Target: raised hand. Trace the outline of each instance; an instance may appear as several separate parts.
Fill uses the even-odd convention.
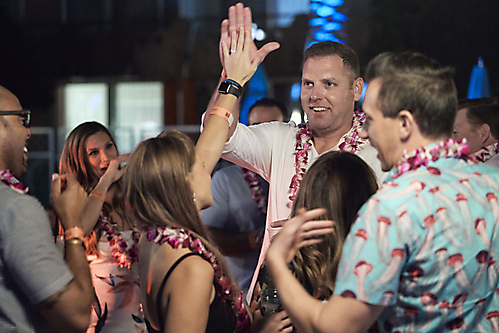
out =
[[[86,206],[88,198],[86,193],[82,186],[77,181],[75,177],[70,173],[62,175],[54,174],[52,178],[52,191],[51,196],[52,204],[57,215],[60,219],[65,230],[76,226],[81,227],[81,219],[83,211]]]
[[[241,27],[238,33],[233,32],[230,41],[230,54],[229,51],[229,46],[223,40],[222,47],[225,60],[225,68],[228,78],[237,82],[241,85],[244,85],[252,77],[261,61],[260,55],[256,55],[255,59],[250,59],[249,54],[249,48],[252,43],[250,31],[245,31],[243,27]]]
[[[126,164],[130,158],[130,154],[124,154],[119,156],[115,159],[110,162],[108,168],[103,176],[108,177],[110,180],[110,184],[111,184],[119,180],[123,175],[126,168]]]
[[[250,7],[246,7],[241,3],[237,3],[236,5],[229,7],[228,14],[229,12],[229,19],[224,20],[221,25],[220,50],[220,59],[225,72],[226,69],[225,64],[225,56],[222,50],[222,42],[225,42],[225,44],[230,45],[230,40],[235,32],[236,36],[242,28],[250,33],[251,43],[248,44],[249,56],[252,61],[258,56],[261,63],[269,53],[279,48],[280,44],[276,42],[271,42],[267,43],[258,50],[251,36],[252,26],[252,15]]]
[[[292,261],[297,251],[302,247],[319,243],[323,240],[321,236],[334,232],[333,225],[334,221],[317,221],[311,220],[324,214],[326,210],[321,208],[308,211],[303,210],[299,211],[297,215],[289,220],[282,226],[281,231],[274,237],[267,254],[267,260],[268,264],[278,261],[284,261],[286,264]]]

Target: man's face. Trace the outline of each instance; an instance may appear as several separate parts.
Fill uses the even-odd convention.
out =
[[[283,116],[280,110],[277,106],[255,106],[251,111],[249,118],[249,122],[248,120],[249,125],[254,125],[269,122],[276,121],[283,122]]]
[[[402,150],[400,146],[400,139],[398,133],[398,123],[397,118],[384,117],[382,110],[377,105],[378,94],[381,86],[381,79],[374,79],[368,86],[363,104],[363,109],[366,115],[366,120],[360,136],[364,138],[369,138],[372,145],[377,149],[378,153],[377,157],[380,160],[383,171],[388,171],[402,158]]]
[[[344,67],[342,60],[338,55],[322,57],[315,57],[307,59],[303,67],[301,91],[301,101],[302,107],[307,116],[311,129],[318,134],[324,133],[325,134],[330,133],[351,125],[351,121],[353,116],[354,103],[360,99],[363,85],[363,80],[359,78],[352,84],[348,69]]]
[[[452,136],[453,139],[459,141],[465,137],[470,148],[470,153],[474,153],[482,148],[482,142],[480,137],[479,128],[481,126],[470,123],[466,115],[467,111],[466,109],[462,109],[457,112],[456,118],[454,124],[454,130]]]
[[[27,141],[30,136],[30,131],[23,124],[23,120],[19,115],[1,116],[3,122],[2,126],[0,143],[1,147],[0,151],[2,155],[0,156],[1,168],[8,170],[17,178],[19,178],[27,172],[27,147],[26,149]],[[10,93],[4,94],[3,101],[0,109],[4,111],[23,110],[19,102],[15,96],[9,92]]]

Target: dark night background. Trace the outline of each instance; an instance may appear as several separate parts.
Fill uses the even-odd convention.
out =
[[[0,0],[0,84],[15,92],[24,107],[33,111],[33,126],[59,127],[61,123],[61,101],[57,91],[64,84],[70,82],[117,82],[121,80],[160,81],[164,83],[164,103],[165,125],[179,124],[176,118],[178,91],[183,90],[184,124],[197,124],[215,86],[221,69],[218,58],[219,26],[233,0],[189,0],[201,8],[198,15],[190,19],[179,17],[179,0]],[[492,95],[499,96],[499,50],[497,43],[499,0],[346,0],[339,10],[349,18],[339,36],[358,53],[363,69],[371,58],[381,52],[410,50],[422,52],[454,68],[459,98],[465,98],[472,68],[481,55],[489,72]],[[266,41],[275,40],[281,42],[281,49],[269,55],[264,63],[274,96],[284,102],[289,101],[289,87],[300,79],[302,55],[309,31],[308,15],[297,15],[289,27],[268,29],[264,23],[277,14],[265,12],[266,5],[270,0],[249,0],[244,3],[252,8],[254,20],[268,33]],[[35,186],[34,182],[48,177],[50,167],[36,168],[32,159],[29,176],[32,181],[30,192],[47,204],[49,185]],[[31,152],[38,142],[32,138],[29,143]],[[164,5],[159,13],[157,7],[160,2]]]

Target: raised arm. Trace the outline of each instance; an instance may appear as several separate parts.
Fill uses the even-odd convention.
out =
[[[206,124],[205,128],[196,145],[196,151],[197,157],[203,161],[207,171],[211,172],[222,154],[223,148],[228,136],[229,128],[229,116],[230,112],[234,107],[237,101],[237,97],[232,93],[220,95],[214,108],[208,110]],[[224,55],[225,66],[228,80],[236,85],[243,86],[252,76],[263,59],[257,55],[252,61],[249,56],[249,46],[252,42],[251,37],[251,30],[245,30],[241,28],[238,34],[233,31],[229,46],[223,40],[222,47]]]
[[[237,35],[242,28],[251,35],[252,29],[252,15],[250,7],[246,7],[241,3],[237,3],[237,4],[229,7],[228,14],[229,18],[222,21],[219,48],[220,60],[223,68],[217,87],[228,78],[224,55],[222,44],[230,45],[232,36]],[[251,37],[250,41],[247,45],[250,60],[254,61],[257,57],[261,63],[269,53],[279,48],[281,46],[276,42],[270,42],[265,44],[259,50]],[[228,138],[230,138],[234,132],[239,118],[239,105],[236,103],[231,111],[234,120],[228,132]],[[213,109],[217,102],[220,95],[217,88],[213,94],[208,105],[206,115],[203,120],[203,125],[206,126],[209,111]]]
[[[94,228],[100,216],[104,202],[111,202],[113,194],[111,190],[113,184],[121,178],[124,172],[126,167],[120,167],[121,163],[128,161],[130,154],[124,154],[110,162],[108,168],[104,174],[102,175],[97,184],[89,195],[86,207],[85,208],[82,223],[82,227],[86,235],[90,234]]]
[[[85,250],[81,242],[74,240],[65,243],[65,260],[74,276],[72,281],[49,297],[37,305],[42,315],[49,324],[59,332],[84,332],[89,324],[91,307],[93,296],[93,292],[88,263],[85,256]],[[87,200],[86,193],[76,180],[72,174],[61,176],[56,175],[53,183],[52,200],[54,209],[59,217],[65,230],[81,227],[81,217]]]

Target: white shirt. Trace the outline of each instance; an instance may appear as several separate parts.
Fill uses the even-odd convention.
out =
[[[295,173],[295,153],[296,135],[299,129],[293,122],[288,123],[273,122],[247,127],[239,122],[233,135],[225,145],[222,157],[227,160],[256,172],[270,183],[266,225],[266,230],[257,268],[254,274],[251,286],[247,297],[249,302],[258,275],[259,269],[265,258],[270,242],[271,236],[276,233],[270,226],[271,222],[288,218],[291,212],[291,206],[289,198],[291,194],[289,187],[291,180]],[[379,182],[384,174],[377,156],[377,151],[369,142],[362,151],[355,153],[367,162],[374,171]],[[312,147],[309,153],[308,164],[304,166],[307,170],[319,156],[312,142]],[[340,150],[335,145],[331,150]]]

